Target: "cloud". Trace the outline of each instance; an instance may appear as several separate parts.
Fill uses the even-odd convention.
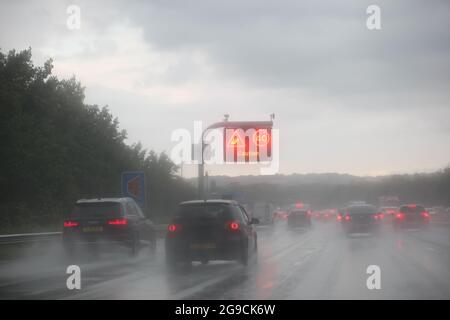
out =
[[[208,123],[219,120],[224,113],[230,113],[234,119],[260,119],[275,111],[282,141],[282,167],[284,172],[302,171],[381,172],[437,168],[448,163],[450,130],[447,121],[450,116],[450,35],[449,2],[436,0],[432,5],[418,0],[376,1],[381,8],[382,31],[369,31],[366,27],[366,9],[373,1],[294,1],[257,0],[239,1],[180,0],[126,1],[20,1],[4,3],[0,16],[0,33],[2,49],[32,47],[38,63],[51,56],[55,61],[55,72],[62,77],[75,74],[87,88],[87,102],[107,105],[130,133],[130,141],[142,140],[144,144],[159,151],[170,149],[170,131],[182,127],[191,128],[193,120],[202,120]],[[66,6],[75,3],[81,7],[82,27],[78,32],[66,29]],[[214,168],[221,173],[235,173],[232,169]]]

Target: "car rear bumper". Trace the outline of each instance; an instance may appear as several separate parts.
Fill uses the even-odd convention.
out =
[[[403,221],[399,222],[399,221],[394,222],[394,227],[405,228],[421,228],[425,227],[429,225],[429,221],[427,220],[421,220],[417,221]]]
[[[118,234],[107,234],[95,235],[73,234],[63,234],[63,245],[94,245],[116,243],[129,244],[133,244],[134,238],[128,233],[120,233]]]
[[[289,222],[288,221],[288,226],[291,228],[296,228],[307,227],[311,226],[311,223],[312,222],[304,220],[306,221]]]
[[[220,243],[210,243],[182,242],[175,239],[166,238],[165,248],[166,246],[166,255],[178,261],[192,261],[215,260],[236,260],[240,259],[242,255],[242,251],[244,247],[242,239],[235,239]]]
[[[344,225],[344,228],[347,233],[371,233],[376,232],[380,230],[380,226],[381,225],[372,223],[370,224],[358,224]]]

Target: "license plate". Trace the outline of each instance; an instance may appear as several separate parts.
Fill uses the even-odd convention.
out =
[[[93,226],[89,227],[85,227],[83,228],[83,232],[88,233],[103,232],[103,227],[101,226]]]
[[[198,250],[205,250],[212,249],[216,248],[216,244],[212,243],[205,243],[201,244],[191,244],[190,247],[191,249]]]

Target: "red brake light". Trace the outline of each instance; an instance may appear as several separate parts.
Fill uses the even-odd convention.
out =
[[[108,221],[108,225],[127,225],[128,223],[127,219],[116,219]]]
[[[338,214],[337,216],[337,220],[340,221],[342,220],[342,215]]]
[[[174,232],[178,232],[182,230],[182,226],[179,224],[169,224],[167,228],[168,231],[172,233]]]
[[[234,221],[233,221],[228,224],[230,225],[228,225],[231,230],[235,231],[239,230],[240,226],[238,222]]]
[[[347,214],[345,217],[345,219],[346,221],[350,221],[351,219],[350,215]]]
[[[426,211],[422,212],[421,215],[425,218],[429,218],[430,216],[428,212]]]
[[[78,222],[70,221],[64,221],[63,225],[65,228],[69,228],[78,226],[79,224]]]
[[[402,213],[397,213],[396,216],[397,219],[402,219],[406,216]]]
[[[381,213],[377,213],[379,214],[376,214],[372,217],[375,217],[373,218],[377,220],[380,219],[380,220],[384,218],[384,215]]]

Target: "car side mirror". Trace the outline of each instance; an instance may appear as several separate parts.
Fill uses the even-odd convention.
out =
[[[260,223],[259,219],[255,218],[252,218],[250,222],[252,224],[259,224]]]

